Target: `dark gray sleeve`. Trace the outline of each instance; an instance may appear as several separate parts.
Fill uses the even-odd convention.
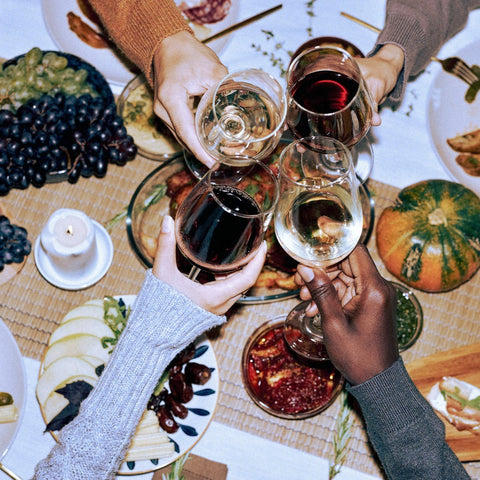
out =
[[[428,402],[419,392],[405,369],[401,357],[385,371],[360,385],[354,386],[347,385],[347,390],[357,399],[363,414],[369,438],[381,461],[389,479],[394,480],[414,479],[419,480],[462,480],[470,478],[457,458],[445,441],[445,429],[443,423],[438,417]]]
[[[430,57],[435,54],[445,42],[457,33],[465,26],[470,10],[480,7],[480,0],[387,0],[386,7],[386,14],[384,28],[378,37],[374,48],[368,55],[370,56],[377,52],[381,46],[387,43],[392,43],[401,47],[405,54],[405,64],[395,87],[388,97],[389,102],[397,104],[402,100],[409,77],[417,75],[423,70],[430,61]]]

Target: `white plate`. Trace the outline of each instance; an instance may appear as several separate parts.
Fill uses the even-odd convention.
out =
[[[437,74],[429,91],[428,106],[428,121],[431,141],[442,164],[454,180],[473,190],[476,194],[480,196],[480,177],[475,177],[467,174],[455,161],[457,153],[450,148],[446,141],[449,138],[480,128],[480,92],[472,104],[467,103],[464,97],[468,88],[467,84],[454,76],[440,69]],[[480,65],[480,41],[475,41],[459,51],[455,54],[470,64]]]
[[[112,84],[123,86],[132,79],[135,73],[131,71],[125,62],[110,49],[97,49],[90,46],[78,38],[76,34],[69,29],[67,14],[71,11],[82,18],[84,22],[97,29],[95,25],[83,15],[76,0],[42,0],[42,8],[44,20],[47,29],[52,39],[60,50],[74,54],[94,65],[108,80]],[[237,22],[238,17],[239,1],[234,1],[228,14],[225,19],[214,24],[204,25],[210,29],[210,36]],[[208,43],[209,47],[219,54],[228,41],[228,35]]]
[[[2,320],[0,320],[0,391],[10,393],[18,410],[19,414],[17,421],[12,423],[0,424],[0,460],[4,457],[14,440],[22,421],[26,396],[26,378],[23,361],[19,348],[13,336],[8,328]]]
[[[168,436],[175,446],[175,453],[168,457],[157,459],[133,462],[124,462],[117,473],[124,475],[137,475],[154,471],[169,465],[191,450],[203,435],[211,422],[218,399],[219,385],[219,375],[217,361],[211,344],[207,338],[201,335],[196,342],[196,355],[193,360],[209,367],[212,372],[211,377],[204,385],[193,385],[194,395],[193,399],[185,404],[189,412],[188,416],[183,420],[175,418],[180,427],[178,431]],[[127,306],[131,307],[135,301],[136,295],[123,295],[114,297],[124,301]],[[40,372],[44,369],[42,365]],[[166,386],[168,387],[168,380]]]

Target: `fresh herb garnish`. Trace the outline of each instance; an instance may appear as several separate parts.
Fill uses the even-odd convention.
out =
[[[342,390],[340,398],[341,404],[340,411],[337,418],[336,428],[333,441],[334,443],[334,457],[333,462],[330,463],[329,472],[329,480],[332,480],[335,476],[339,474],[347,453],[347,447],[351,437],[351,428],[353,424],[353,419],[350,418],[351,409],[348,403],[348,396],[346,392]]]
[[[110,296],[106,296],[104,299],[104,320],[108,327],[109,326],[113,333],[114,337],[103,337],[101,341],[103,348],[111,347],[109,353],[112,352],[126,325],[128,317],[130,313],[130,307],[127,307],[121,297],[118,301],[114,298]]]

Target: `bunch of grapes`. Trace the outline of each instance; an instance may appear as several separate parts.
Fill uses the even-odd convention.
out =
[[[27,232],[25,228],[11,224],[10,220],[4,215],[0,215],[0,271],[3,271],[5,265],[13,263],[22,263],[25,257],[29,255],[31,251],[31,243],[27,237]]]
[[[4,67],[0,64],[0,107],[14,111],[29,100],[41,97],[45,93],[53,94],[60,91],[68,95],[75,95],[88,94],[95,96],[99,94],[88,81],[88,71],[84,68],[75,69],[70,66],[67,57],[53,52],[44,52],[36,46],[18,59],[15,63],[11,63]]]
[[[94,175],[101,178],[106,175],[109,161],[121,166],[134,158],[137,150],[132,137],[128,135],[123,123],[123,119],[117,114],[115,105],[99,96],[93,97],[89,94],[79,96],[67,95],[63,92],[58,92],[53,95],[46,94],[28,101],[13,112],[8,109],[0,109],[0,195],[5,195],[13,188],[25,189],[31,184],[38,188],[44,185],[49,175],[61,173],[66,175],[71,183],[76,183],[80,176],[87,177]]]

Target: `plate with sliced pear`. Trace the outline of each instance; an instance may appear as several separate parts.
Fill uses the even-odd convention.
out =
[[[43,418],[53,437],[77,414],[79,405],[70,399],[78,395],[85,399],[97,382],[123,329],[117,325],[124,325],[135,299],[134,294],[90,300],[69,311],[52,333],[42,361],[36,389],[36,394]],[[167,466],[189,451],[199,440],[210,424],[218,398],[219,378],[217,362],[211,343],[203,335],[189,347],[178,362],[191,391],[189,400],[175,397],[168,371],[162,375],[138,426],[124,461],[117,472],[123,475],[136,475],[150,472]],[[163,428],[159,409],[173,419],[174,425],[168,432]],[[191,366],[202,366],[208,378],[196,379]],[[178,410],[174,411],[166,404],[165,395],[172,397]]]

